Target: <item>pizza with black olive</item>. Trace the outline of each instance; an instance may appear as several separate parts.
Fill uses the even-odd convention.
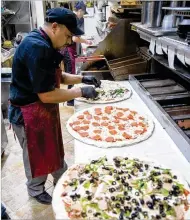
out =
[[[91,161],[89,164],[81,164],[75,165],[68,169],[59,182],[53,196],[53,206],[57,218],[82,219],[151,219],[177,219],[181,220],[186,218],[186,214],[190,207],[189,198],[190,193],[187,187],[170,169],[166,169],[137,159],[118,157],[108,161],[106,157]]]

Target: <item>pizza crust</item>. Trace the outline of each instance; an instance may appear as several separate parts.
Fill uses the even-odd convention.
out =
[[[143,141],[149,138],[152,134],[154,130],[154,122],[146,116],[144,117],[144,114],[143,117],[145,118],[147,123],[149,124],[149,129],[148,127],[147,132],[135,139],[128,140],[116,142],[97,141],[88,138],[84,138],[80,136],[77,132],[75,132],[69,124],[73,122],[74,120],[75,119],[85,111],[90,111],[96,108],[97,107],[92,107],[94,108],[90,108],[83,110],[82,110],[76,113],[72,116],[71,116],[67,122],[66,127],[69,133],[76,139],[84,143],[89,145],[93,145],[97,147],[104,148],[122,147],[132,145]],[[104,108],[103,106],[102,108]]]
[[[72,169],[77,168],[75,167],[82,165],[86,165],[84,164],[74,164],[63,174],[56,185],[56,186],[53,193],[52,201],[52,205],[56,220],[57,219],[70,219],[68,216],[68,214],[65,209],[63,201],[61,196],[63,192],[63,188],[62,184],[67,178],[69,173],[72,172]],[[179,174],[179,172],[175,171],[172,170],[172,174],[177,175],[178,179],[179,182],[184,185],[185,188],[189,191],[190,191],[189,185],[188,184],[184,177]],[[154,161],[152,161],[148,158],[145,157],[144,160],[141,158],[137,158],[140,160],[144,163],[146,163],[152,166],[157,166],[161,168],[167,169],[166,167]],[[186,219],[190,219],[190,209],[187,211],[184,210],[184,220]],[[113,157],[107,157],[108,161],[113,160]],[[189,195],[188,199],[189,205],[190,203],[190,197]],[[129,159],[137,159],[135,158],[129,157],[131,158]],[[99,158],[94,158],[95,160]],[[89,162],[90,164],[90,161]]]
[[[112,100],[96,100],[88,99],[81,97],[74,99],[81,102],[85,102],[91,104],[98,104],[113,103],[122,101],[130,98],[132,94],[132,93],[131,89],[127,88],[125,88],[129,91],[123,94],[125,95],[122,97],[118,97]],[[122,86],[118,83],[113,81],[105,80],[101,80],[102,84],[110,82],[112,85],[123,88],[125,86]],[[77,84],[79,85],[75,85],[75,87],[88,86],[85,84]]]

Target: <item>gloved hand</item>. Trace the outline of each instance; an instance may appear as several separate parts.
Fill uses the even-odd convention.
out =
[[[94,76],[83,76],[82,80],[82,84],[83,83],[90,85],[95,85],[95,87],[100,87],[101,83],[101,82],[97,80]]]
[[[87,87],[81,87],[82,98],[83,97],[88,98],[92,98],[92,99],[96,98],[98,94],[94,88],[95,87],[89,86],[85,86]]]

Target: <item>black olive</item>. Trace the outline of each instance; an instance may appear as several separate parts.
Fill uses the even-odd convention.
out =
[[[112,172],[110,170],[109,175],[112,175]]]
[[[77,194],[76,197],[79,198],[81,197],[80,194]]]
[[[130,186],[128,186],[128,190],[131,191],[132,189],[132,187]]]
[[[157,172],[157,176],[161,175],[161,173],[159,172]]]
[[[168,179],[168,183],[172,183],[174,181],[172,179]]]
[[[133,175],[135,175],[133,170],[132,172],[131,170],[131,175],[135,176]]]
[[[115,163],[116,168],[117,167],[120,167],[120,163]]]
[[[87,190],[86,189],[86,194],[89,195],[91,193]]]
[[[132,198],[130,196],[126,196],[125,199],[126,200],[128,201]]]
[[[120,208],[120,204],[118,203],[116,203],[115,206],[116,208]]]
[[[172,196],[168,196],[167,199],[170,200],[172,199]]]
[[[115,191],[115,189],[114,188],[110,188],[109,190],[111,193]]]
[[[85,212],[82,212],[81,215],[84,219],[86,216],[87,216]]]
[[[155,199],[155,195],[152,195],[150,196],[153,201]]]
[[[160,168],[155,166],[155,167],[153,168],[158,169]]]
[[[77,201],[77,197],[73,197],[72,199],[73,201]]]
[[[89,170],[85,170],[85,174],[88,174],[89,172]]]
[[[143,169],[139,169],[140,172],[143,172]]]
[[[142,198],[140,201],[141,205],[144,205],[144,200]]]
[[[174,202],[173,205],[175,206],[179,205],[178,204]]]
[[[79,181],[80,185],[81,184],[86,180],[83,178],[81,178]]]
[[[115,201],[116,197],[115,199],[115,196],[111,196],[111,200]]]
[[[161,216],[157,215],[156,214],[156,219],[161,219]]]
[[[113,180],[112,185],[116,185],[116,182],[114,181]]]
[[[116,173],[117,173],[117,170],[115,168],[113,172]]]
[[[69,186],[72,186],[75,185],[71,182],[70,184],[69,182]]]
[[[163,213],[161,215],[163,218],[167,216],[165,215],[167,214]]]
[[[112,212],[115,214],[117,214],[117,212],[115,211]]]
[[[122,179],[121,182],[123,185],[125,182],[125,180]]]
[[[167,200],[169,198],[165,197],[164,196],[164,200]]]
[[[163,187],[159,185],[155,188],[157,189],[161,189]]]
[[[175,190],[179,190],[179,186],[174,185],[171,187]]]
[[[129,206],[128,208],[128,206],[124,206],[124,210],[127,211],[128,211]]]
[[[122,176],[121,179],[125,180],[126,178],[126,176]]]
[[[145,168],[148,169],[149,167],[149,165],[147,164],[145,164]]]
[[[143,213],[143,214],[145,217],[149,215],[148,214],[145,210]]]
[[[153,204],[150,202],[145,203],[147,204],[148,208],[153,209]]]
[[[122,166],[126,166],[126,164],[122,164]]]
[[[138,196],[139,196],[139,192],[135,192],[135,195]]]
[[[177,179],[177,176],[175,175],[174,174],[173,179]]]
[[[128,157],[123,158],[126,160],[128,160]]]
[[[121,204],[124,204],[124,200],[125,199],[121,198],[120,199]]]
[[[94,179],[90,179],[90,183],[94,183]]]
[[[128,194],[127,190],[126,192],[125,190],[124,195],[127,196]]]
[[[88,197],[87,195],[87,199],[90,200],[92,199],[92,196],[89,195]]]
[[[97,217],[97,213],[92,214],[95,216],[93,217]]]
[[[132,199],[132,203],[136,203],[136,199]]]
[[[131,175],[129,173],[128,178],[129,179],[131,179]]]
[[[96,160],[92,160],[91,163],[93,164],[97,162]]]
[[[173,195],[173,191],[170,191],[169,194],[170,195],[172,196]]]
[[[124,172],[122,170],[117,173],[120,175],[124,173]]]
[[[159,207],[161,213],[162,213],[164,209],[164,205],[162,204],[160,204]]]
[[[122,184],[126,187],[128,187],[129,184],[128,183],[124,183]]]
[[[140,207],[135,207],[134,210],[138,212],[141,212],[142,211]]]
[[[118,177],[117,175],[116,180],[119,181],[120,179],[119,175]]]
[[[131,216],[132,218],[136,218],[138,214],[139,213],[132,213]]]
[[[138,201],[136,201],[136,205],[139,206],[140,205]]]

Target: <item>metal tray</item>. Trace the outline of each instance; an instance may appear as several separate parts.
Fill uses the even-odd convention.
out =
[[[133,75],[129,75],[129,81],[131,85],[137,93],[149,108],[160,123],[169,135],[179,149],[187,160],[190,162],[190,140],[184,131],[182,131],[179,127],[161,106],[158,102],[156,102],[153,98],[145,89],[137,79]],[[139,79],[143,76],[145,77],[146,75],[140,75]],[[153,74],[148,74],[151,75],[155,75]]]

